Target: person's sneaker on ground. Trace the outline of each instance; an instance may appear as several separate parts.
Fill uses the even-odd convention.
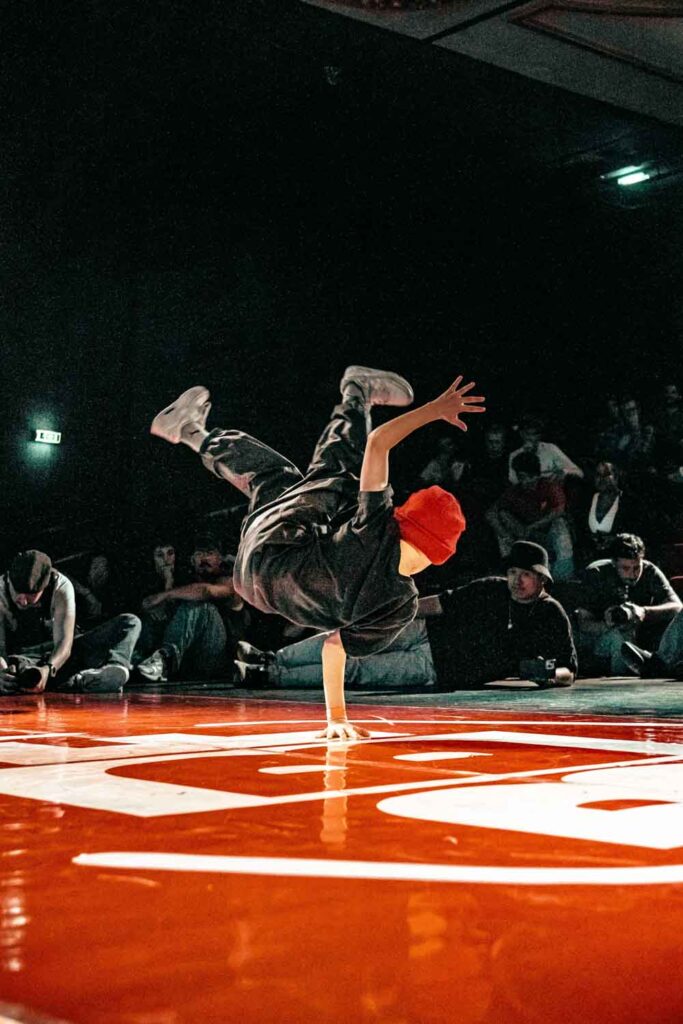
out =
[[[346,368],[339,387],[342,393],[349,384],[354,384],[361,388],[369,404],[374,405],[406,406],[412,403],[414,399],[413,389],[406,379],[393,372],[374,369],[363,366],[353,365]]]
[[[258,648],[244,640],[239,640],[236,646],[236,659],[241,662],[248,664],[266,666],[273,663],[275,655],[269,651],[264,651]]]
[[[129,677],[129,670],[123,665],[111,663],[98,668],[83,670],[70,678],[65,686],[72,692],[85,693],[104,693],[121,692]]]
[[[620,653],[621,657],[631,671],[637,676],[641,676],[647,663],[652,657],[651,652],[640,648],[628,641],[623,641]]]
[[[169,657],[162,647],[153,652],[146,658],[138,663],[135,670],[142,679],[148,682],[167,682],[170,676],[170,670]]]
[[[658,654],[645,650],[630,642],[624,641],[621,648],[621,657],[631,670],[637,675],[644,679],[671,678],[675,677],[675,672],[668,667]]]
[[[265,665],[251,664],[236,659],[235,664],[235,685],[249,689],[259,689],[274,688],[274,684],[271,680],[267,667]]]
[[[172,403],[157,414],[150,427],[150,432],[174,444],[179,443],[182,439],[183,429],[194,427],[198,430],[204,430],[208,413],[211,407],[209,390],[202,386],[195,386],[185,391]]]

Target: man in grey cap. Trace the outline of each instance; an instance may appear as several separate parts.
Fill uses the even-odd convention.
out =
[[[54,568],[48,555],[36,550],[27,550],[16,555],[0,581],[0,693],[34,692],[39,693],[49,689],[69,690],[75,692],[115,692],[120,690],[128,679],[131,655],[140,631],[140,620],[134,615],[122,614],[79,636],[75,637],[75,599],[73,586],[69,579]]]
[[[347,658],[346,685],[362,689],[395,686],[411,689],[436,685],[439,690],[475,688],[491,681],[512,677],[528,678],[542,687],[570,686],[578,668],[570,621],[560,604],[546,592],[546,584],[552,581],[546,549],[536,543],[521,541],[514,543],[506,563],[506,577],[488,577],[475,580],[461,587],[420,599],[417,616],[385,651],[361,659]],[[243,642],[238,645],[238,676],[245,686],[264,687],[320,685],[320,637],[312,637],[273,653],[262,652]]]

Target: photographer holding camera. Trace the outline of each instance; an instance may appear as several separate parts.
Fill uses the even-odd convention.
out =
[[[585,570],[578,605],[574,615],[577,628],[575,633],[583,669],[613,676],[628,676],[636,674],[631,664],[623,657],[622,648],[625,641],[637,641],[640,646],[653,647],[662,631],[683,606],[666,577],[658,567],[644,558],[645,548],[641,538],[633,534],[622,533],[616,535],[608,551],[610,557],[592,562]]]

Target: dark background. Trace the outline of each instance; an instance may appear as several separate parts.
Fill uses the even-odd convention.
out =
[[[486,393],[491,417],[512,422],[525,410],[548,416],[547,438],[564,444],[574,458],[583,455],[605,390],[630,389],[647,399],[662,381],[679,379],[681,331],[681,189],[675,185],[627,201],[596,186],[598,173],[624,132],[662,144],[662,128],[591,102],[293,2],[85,2],[30,2],[3,5],[0,209],[2,417],[2,557],[19,546],[44,546],[56,556],[98,536],[120,541],[144,535],[150,524],[188,521],[239,499],[200,467],[192,453],[149,437],[148,422],[180,390],[199,382],[211,387],[214,406],[210,424],[243,428],[304,463],[336,395],[338,378],[349,361],[393,368],[411,378],[418,401],[429,399],[462,371]],[[398,478],[407,481],[428,455],[435,435],[428,430],[407,442],[395,459]],[[63,444],[54,448],[30,443],[35,426],[62,430]],[[674,129],[666,129],[666,146],[683,149]]]

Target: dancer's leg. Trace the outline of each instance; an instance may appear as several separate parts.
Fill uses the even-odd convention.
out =
[[[305,476],[307,480],[329,477],[346,477],[353,480],[357,492],[358,481],[368,435],[371,426],[370,410],[373,405],[383,404],[405,406],[414,400],[412,390],[408,382],[394,373],[353,365],[346,370],[340,385],[342,400],[333,410],[331,417],[320,437]]]
[[[288,460],[273,449],[245,433],[234,430],[212,430],[204,439],[199,449],[199,453],[206,468],[217,476],[229,482],[249,498],[249,513],[276,499],[285,491],[303,479],[301,472]]]
[[[350,687],[371,689],[386,686],[409,689],[420,688],[434,684],[436,677],[424,619],[416,619],[406,627],[385,651],[363,658],[348,657],[346,663],[345,681]],[[276,652],[273,663],[267,667],[268,676],[276,686],[286,688],[316,688],[322,685],[321,651],[325,635],[318,635],[285,647]]]
[[[301,485],[302,492],[306,492],[310,502],[331,519],[357,503],[360,473],[369,431],[371,426],[370,413],[372,405],[385,404],[400,406],[409,404],[414,397],[409,383],[394,373],[353,365],[346,370],[340,385],[342,400],[335,408],[316,445],[312,458]]]
[[[206,430],[206,419],[210,408],[209,393],[205,387],[197,386],[187,390],[154,418],[150,429],[152,433],[172,443],[183,443],[198,453],[207,469],[231,483],[249,498],[251,511],[279,497],[281,493],[302,479],[301,473],[291,462],[269,447],[241,431]]]

